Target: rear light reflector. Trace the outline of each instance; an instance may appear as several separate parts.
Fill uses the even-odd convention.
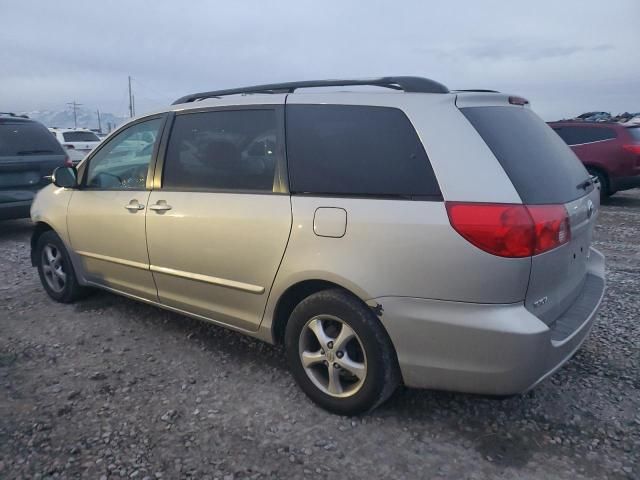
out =
[[[556,248],[570,241],[570,226],[566,209],[561,205],[535,205],[474,203],[458,202],[446,202],[446,207],[451,225],[458,233],[475,246],[494,255],[511,258],[519,258],[533,256]]]

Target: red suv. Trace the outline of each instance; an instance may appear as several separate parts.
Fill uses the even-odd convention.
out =
[[[613,194],[617,191],[640,187],[640,125],[626,126],[622,124],[609,122],[560,121],[548,123],[554,131],[568,144],[583,163],[591,174],[598,177],[601,185],[601,192],[603,199]]]

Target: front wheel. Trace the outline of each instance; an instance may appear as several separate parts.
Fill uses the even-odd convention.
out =
[[[60,237],[54,231],[47,231],[40,236],[36,245],[37,267],[41,282],[47,293],[53,300],[63,303],[70,303],[86,294],[87,289],[78,284],[76,276],[68,253]]]
[[[308,297],[298,304],[292,313],[285,332],[285,344],[288,363],[294,379],[311,400],[331,412],[344,415],[355,415],[371,410],[383,402],[393,393],[399,382],[400,376],[394,349],[386,332],[372,311],[358,299],[343,290],[335,289],[318,292]]]

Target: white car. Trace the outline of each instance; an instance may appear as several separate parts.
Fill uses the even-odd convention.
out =
[[[83,128],[49,128],[49,130],[63,146],[68,156],[74,164],[78,163],[96,146],[100,143],[101,139],[91,130]]]

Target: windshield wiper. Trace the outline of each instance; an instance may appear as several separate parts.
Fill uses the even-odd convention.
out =
[[[576,188],[579,189],[587,190],[588,187],[593,184],[593,182],[591,178],[590,178],[586,180],[577,185]]]
[[[42,153],[54,153],[54,151],[46,149],[35,149],[33,150],[24,150],[18,151],[17,150],[16,155],[26,155]]]

